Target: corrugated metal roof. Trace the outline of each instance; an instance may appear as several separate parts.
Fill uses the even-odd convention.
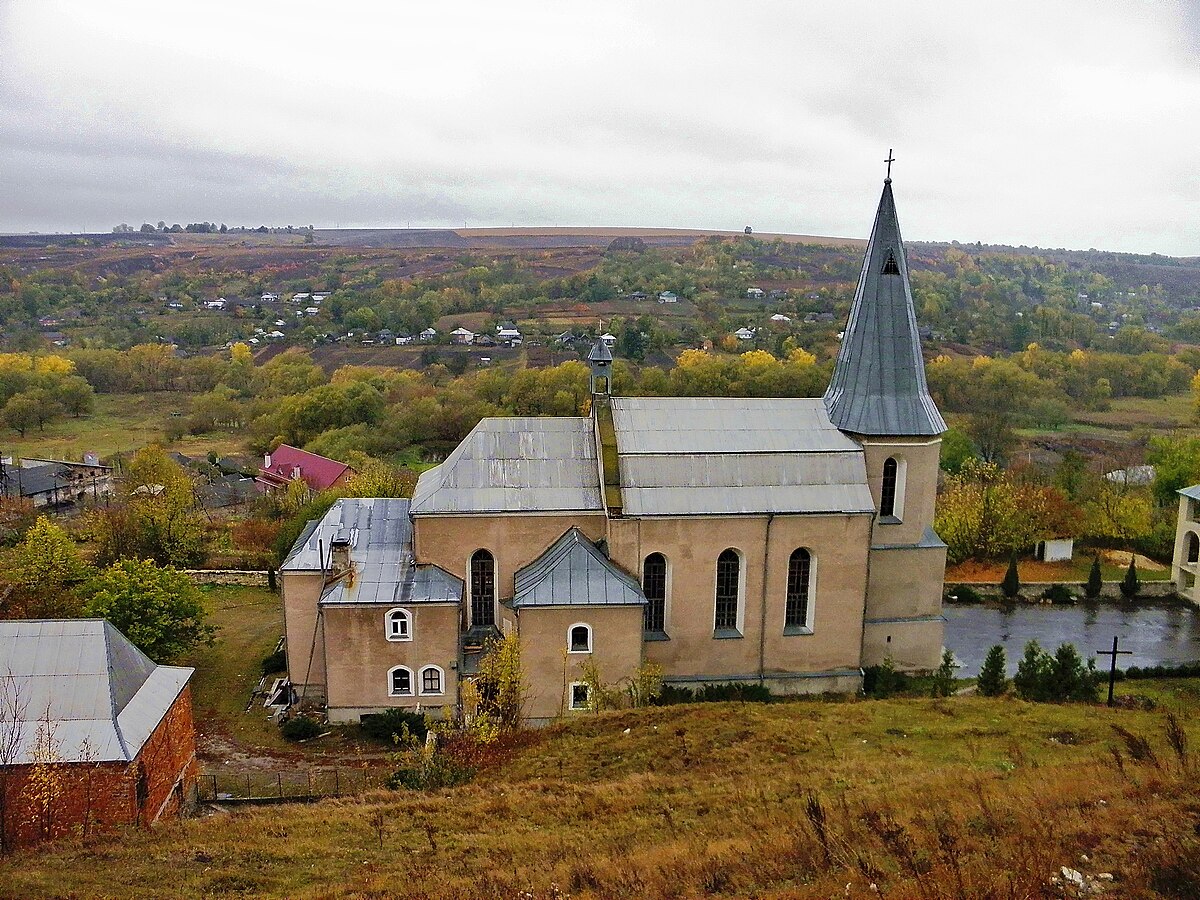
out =
[[[840,432],[831,422],[821,398],[635,398],[613,397],[611,403],[619,450],[623,454],[672,453],[761,453],[851,451],[861,453],[861,446]]]
[[[833,424],[848,432],[867,435],[938,435],[947,428],[928,391],[903,247],[890,179],[886,180],[831,383],[824,397]]]
[[[515,593],[511,604],[513,608],[553,606],[642,605],[647,602],[637,581],[616,567],[576,528],[571,528],[559,538],[537,559],[517,571],[515,578]]]
[[[1200,500],[1200,485],[1193,485],[1176,491],[1180,494],[1190,498]]]
[[[18,724],[18,745],[14,763],[31,762],[40,726],[48,719],[56,756],[70,762],[84,758],[96,762],[133,760],[193,674],[194,669],[155,665],[111,624],[99,619],[0,622],[0,659],[3,663],[2,679],[11,677],[16,699],[24,708],[25,719]]]
[[[331,540],[339,535],[350,539],[352,544],[352,558],[359,562],[372,565],[393,563],[396,549],[411,556],[412,533],[408,499],[394,498],[345,498],[337,501],[317,524],[304,532],[281,567],[281,571],[320,571],[328,559]]]
[[[443,463],[421,474],[412,503],[413,514],[545,511],[602,511],[593,426],[589,417],[517,417],[513,418],[484,418]]]

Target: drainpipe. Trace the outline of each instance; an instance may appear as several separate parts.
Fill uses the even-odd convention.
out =
[[[775,517],[775,513],[770,513],[767,518],[763,559],[762,586],[761,594],[760,613],[759,659],[758,672],[760,684],[765,684],[765,634],[767,617],[768,577],[771,526]]]

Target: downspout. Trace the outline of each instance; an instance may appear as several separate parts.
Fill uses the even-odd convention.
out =
[[[762,583],[760,610],[759,662],[758,667],[759,684],[765,684],[765,635],[767,615],[768,578],[770,547],[770,533],[775,514],[770,512],[767,517],[763,560]]]

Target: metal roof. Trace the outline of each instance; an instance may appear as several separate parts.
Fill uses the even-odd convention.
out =
[[[602,511],[602,506],[592,420],[584,417],[517,417],[509,418],[484,418],[441,464],[421,474],[412,501],[412,514],[559,511]]]
[[[409,511],[410,501],[406,499],[380,498],[344,498],[335,502],[322,519],[314,525],[311,521],[281,566],[281,571],[320,571],[328,561],[330,544],[333,538],[340,536],[351,540],[352,558],[356,563],[366,566],[398,565],[400,554],[411,558],[412,531]]]
[[[1200,500],[1200,485],[1193,485],[1178,490],[1177,493],[1178,493],[1192,499]]]
[[[319,600],[322,605],[337,604],[365,604],[403,605],[429,603],[458,603],[462,600],[464,581],[434,565],[412,565],[409,558],[397,574],[386,568],[371,569],[355,564],[353,578],[342,579],[331,584]]]
[[[556,540],[541,556],[515,573],[515,595],[510,605],[514,608],[562,606],[644,605],[647,601],[637,581],[617,568],[574,526]]]
[[[612,362],[613,358],[612,354],[606,342],[598,338],[594,343],[589,352],[587,359],[591,362]]]
[[[23,718],[19,720],[15,764],[32,762],[39,729],[48,719],[56,756],[67,761],[133,761],[195,671],[189,668],[156,665],[108,622],[100,619],[0,621],[0,660],[4,660],[0,680],[10,681],[17,702],[24,708]]]
[[[833,426],[820,399],[704,398],[613,398],[611,402],[616,430],[623,514],[638,516],[721,515],[767,513],[869,513],[875,509],[867,483],[862,447]]]
[[[947,428],[928,391],[906,263],[890,179],[886,179],[833,376],[824,398],[832,422],[846,432],[868,435],[938,435]]]

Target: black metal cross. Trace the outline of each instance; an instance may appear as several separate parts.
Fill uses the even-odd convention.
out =
[[[1122,650],[1118,650],[1118,637],[1114,636],[1112,650],[1098,650],[1094,652],[1098,655],[1106,655],[1110,656],[1110,663],[1109,684],[1107,705],[1111,707],[1114,705],[1114,691],[1116,676],[1116,664],[1118,655],[1132,655],[1132,651]]]
[[[895,159],[893,155],[893,150],[889,148],[889,155],[885,162],[887,165],[887,180],[891,181],[890,180],[890,176],[891,166]]]

